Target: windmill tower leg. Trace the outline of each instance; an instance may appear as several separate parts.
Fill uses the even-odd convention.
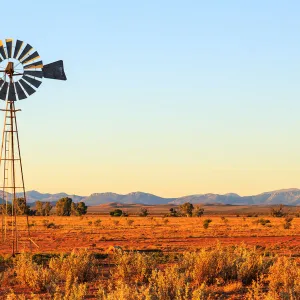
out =
[[[0,240],[4,243],[6,241],[7,227],[7,214],[8,216],[7,207],[7,197],[5,187],[8,186],[7,183],[6,173],[7,169],[6,161],[7,155],[7,142],[8,142],[7,138],[7,134],[5,130],[6,126],[7,115],[8,107],[8,102],[7,100],[6,105],[4,120],[4,123],[2,136],[2,140],[0,156],[0,166],[2,163],[3,167],[3,180],[2,199],[2,204],[1,211],[2,215],[1,230],[2,235]]]
[[[20,213],[20,209],[18,205],[17,197],[20,193],[23,197],[25,206],[26,209],[26,196],[23,172],[17,124],[16,112],[21,110],[16,110],[15,107],[14,101],[7,100],[5,112],[5,117],[2,138],[2,143],[0,161],[0,166],[3,167],[3,186],[1,187],[2,191],[3,204],[2,211],[2,242],[11,244],[12,248],[12,254],[15,255],[19,249],[19,240],[18,215]],[[30,240],[29,224],[28,219],[28,215],[26,212],[26,222],[29,240]],[[9,239],[7,233],[10,226],[11,238]],[[11,221],[9,225],[7,220],[10,213],[11,215]],[[31,249],[31,240],[30,242],[30,251]],[[11,202],[11,207],[8,203]]]

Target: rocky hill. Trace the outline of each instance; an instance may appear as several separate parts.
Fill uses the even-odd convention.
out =
[[[62,197],[68,197],[72,198],[74,202],[84,201],[89,206],[93,206],[101,204],[110,203],[135,204],[155,205],[166,204],[173,204],[178,205],[186,202],[190,202],[194,204],[221,204],[244,205],[274,205],[278,204],[293,205],[300,205],[300,189],[293,188],[289,189],[278,190],[250,196],[240,196],[234,193],[223,194],[225,195],[211,193],[207,194],[200,194],[192,195],[176,198],[164,198],[152,194],[141,192],[134,192],[127,194],[120,194],[108,192],[106,193],[94,193],[89,196],[70,195],[66,193],[58,193],[54,194],[46,193],[42,193],[35,191],[27,191],[27,202],[30,204],[38,200],[43,201],[47,201],[54,203]],[[23,197],[20,193],[19,197]]]

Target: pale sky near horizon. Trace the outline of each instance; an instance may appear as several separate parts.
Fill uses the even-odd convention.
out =
[[[29,43],[39,51],[45,64],[63,58],[68,82],[45,80],[36,94],[16,105],[23,110],[18,115],[22,155],[27,190],[35,189],[41,192],[66,192],[72,194],[88,195],[94,192],[107,192],[126,193],[134,191],[143,191],[167,197],[183,196],[189,194],[234,192],[245,196],[266,191],[300,186],[300,71],[300,2],[296,1],[92,1],[53,1],[16,1],[2,10],[1,19],[3,26],[0,39],[17,38]]]

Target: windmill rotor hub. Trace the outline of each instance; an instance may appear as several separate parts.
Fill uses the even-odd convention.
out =
[[[14,63],[12,62],[8,62],[8,63],[5,69],[5,73],[10,77],[12,77],[14,74]]]

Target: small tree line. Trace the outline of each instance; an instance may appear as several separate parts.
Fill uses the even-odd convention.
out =
[[[169,209],[169,213],[164,216],[168,217],[190,217],[194,216],[197,217],[201,217],[204,213],[204,209],[202,206],[198,205],[194,205],[188,202],[185,203],[179,206],[179,208],[171,208]],[[110,216],[115,217],[127,217],[128,213],[120,209],[114,209],[114,210],[110,212]],[[148,208],[142,207],[139,212],[137,216],[143,217],[147,217],[149,214]]]
[[[12,216],[15,209],[16,215],[49,216],[52,209],[53,209],[53,205],[49,202],[35,201],[35,207],[33,208],[26,204],[25,198],[17,198],[13,200],[13,205],[10,203],[0,205],[0,213]],[[56,216],[79,216],[87,214],[87,207],[84,202],[74,203],[71,198],[65,197],[58,200],[55,205],[56,211]]]

